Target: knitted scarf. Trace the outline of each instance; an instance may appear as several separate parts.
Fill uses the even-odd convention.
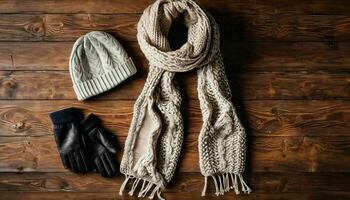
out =
[[[171,179],[177,166],[184,135],[183,120],[180,112],[181,102],[181,96],[177,87],[174,83],[174,75],[179,72],[186,72],[196,68],[198,77],[198,95],[203,121],[198,141],[200,170],[205,179],[202,195],[206,193],[208,178],[212,179],[216,189],[216,195],[221,195],[233,188],[238,195],[240,190],[247,194],[251,191],[242,178],[245,162],[246,145],[245,140],[245,132],[240,121],[237,117],[234,106],[231,101],[231,92],[224,69],[223,60],[219,48],[219,31],[218,26],[213,17],[205,11],[193,0],[159,0],[145,9],[138,24],[137,33],[138,42],[149,63],[149,73],[143,89],[134,106],[133,117],[126,142],[120,170],[127,177],[120,189],[121,195],[128,182],[133,182],[129,194],[133,195],[139,185],[140,186],[139,197],[144,197],[148,194],[151,199],[156,194],[161,199],[161,191]],[[177,18],[181,13],[184,17],[184,23],[188,28],[187,42],[180,48],[176,50],[171,49],[167,36],[173,20]]]

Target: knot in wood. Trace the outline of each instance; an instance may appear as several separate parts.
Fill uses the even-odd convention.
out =
[[[16,84],[14,81],[10,80],[5,80],[7,81],[4,81],[2,85],[8,88],[15,88]]]
[[[23,122],[18,122],[13,125],[14,129],[18,130],[22,130],[25,126],[25,123]]]
[[[37,17],[39,18],[32,19],[34,20],[28,23],[24,26],[25,31],[26,31],[31,34],[35,36],[36,36],[40,37],[45,36],[45,31],[46,33],[44,19],[41,17]]]

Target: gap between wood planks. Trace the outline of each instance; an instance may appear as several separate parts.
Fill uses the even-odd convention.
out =
[[[56,192],[60,191],[81,192],[117,192],[123,180],[123,176],[119,176],[109,179],[103,178],[98,174],[77,175],[67,171],[68,172],[61,172],[39,173],[35,172],[21,173],[0,173],[0,192],[20,191],[25,192]],[[350,173],[295,173],[291,172],[281,173],[266,173],[257,172],[249,173],[248,180],[255,188],[254,193],[273,192],[289,193],[294,192],[339,191],[349,191],[349,179]],[[182,193],[193,192],[197,192],[201,191],[203,182],[203,176],[199,172],[195,173],[178,173],[165,191],[165,193],[184,192]],[[215,191],[214,184],[209,184],[209,192]],[[130,183],[127,187],[131,187]]]
[[[350,10],[348,1],[323,1],[321,0],[309,2],[306,4],[301,0],[290,0],[281,2],[269,1],[234,1],[216,0],[214,4],[211,0],[200,0],[199,3],[205,8],[215,12],[253,14],[278,14],[282,13],[297,14],[347,14]],[[67,0],[55,1],[38,1],[34,4],[29,1],[21,1],[20,5],[12,1],[4,1],[0,9],[0,13],[61,13],[90,13],[94,12],[99,13],[141,13],[149,5],[154,1],[150,0],[140,0],[136,1],[134,0],[112,1],[108,0],[90,1],[83,0],[79,1],[71,1]]]
[[[350,31],[349,20],[350,16],[346,15],[293,15],[289,14],[281,15],[259,15],[219,14],[214,16],[217,20],[221,29],[221,36],[226,36],[226,41],[320,41],[350,41],[349,29]],[[0,31],[0,41],[73,41],[83,34],[93,30],[104,30],[111,33],[123,41],[136,41],[136,26],[140,16],[139,14],[117,14],[113,15],[93,14],[9,14],[0,14]]]

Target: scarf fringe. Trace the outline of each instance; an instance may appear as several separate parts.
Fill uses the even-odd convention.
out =
[[[240,195],[240,190],[245,194],[250,194],[252,191],[248,186],[244,180],[242,175],[241,174],[229,173],[225,173],[223,174],[210,176],[212,178],[215,186],[215,195],[217,196],[222,195],[226,192],[229,192],[232,188],[238,196],[239,193]],[[202,192],[202,196],[205,196],[208,184],[208,176],[205,176],[204,188],[203,188]],[[241,186],[239,188],[239,181]]]
[[[161,195],[161,186],[144,179],[138,178],[128,175],[124,176],[126,177],[123,183],[120,188],[119,195],[122,196],[126,186],[129,181],[129,180],[132,181],[131,179],[134,179],[134,181],[130,190],[128,193],[131,196],[133,196],[135,192],[135,191],[140,184],[141,180],[142,181],[142,185],[140,190],[138,194],[138,197],[144,197],[149,193],[148,199],[153,199],[156,193],[159,200],[165,200]]]

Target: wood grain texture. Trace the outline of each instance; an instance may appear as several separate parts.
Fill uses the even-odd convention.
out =
[[[77,175],[69,172],[55,173],[4,173],[0,174],[0,193],[12,191],[27,192],[98,192],[102,191],[108,193],[117,192],[123,180],[123,176],[107,179],[102,177],[98,174],[89,173],[91,174]],[[275,193],[314,192],[320,189],[325,192],[334,191],[348,191],[350,187],[349,173],[263,173],[260,172],[256,173],[252,173],[247,179],[256,193],[267,193],[265,192]],[[204,180],[203,176],[199,173],[178,173],[165,191],[165,193],[193,193],[199,196],[203,186]],[[213,182],[208,182],[208,192],[212,193],[215,189]],[[127,189],[130,189],[132,182],[127,185]],[[232,191],[229,196],[235,195]],[[249,195],[242,195],[245,196],[251,196]]]
[[[293,168],[293,172],[350,172],[349,162],[350,156],[350,137],[344,137],[340,139],[336,137],[316,137],[280,136],[272,137],[256,136],[250,138],[248,145],[248,166],[254,166],[248,171],[261,172],[283,172]],[[47,136],[33,137],[17,137],[1,138],[0,149],[2,153],[0,156],[0,172],[64,172],[65,170],[61,163],[52,134]],[[191,137],[185,139],[179,162],[179,172],[199,172],[198,143],[196,138]],[[124,137],[118,137],[120,145],[123,146],[126,138]],[[119,161],[122,155],[119,151]]]
[[[349,71],[350,65],[350,43],[345,42],[272,42],[232,42],[224,40],[222,47],[222,51],[227,71],[294,71],[309,70],[344,71]],[[0,70],[68,70],[69,56],[74,42],[0,42]],[[122,42],[123,46],[132,58],[136,65],[139,71],[148,70],[148,63],[136,42]]]
[[[250,136],[272,136],[271,140],[275,136],[308,136],[310,137],[319,136],[340,138],[349,136],[350,126],[350,106],[349,101],[344,101],[340,100],[336,101],[300,100],[296,101],[292,100],[277,100],[271,101],[262,100],[258,101],[243,101],[237,108],[238,113],[244,124]],[[66,100],[55,101],[51,100],[47,101],[39,100],[35,101],[27,100],[6,101],[2,99],[0,110],[0,137],[35,137],[48,135],[52,135],[49,113],[64,108],[74,106],[86,113],[94,113],[100,117],[103,121],[104,125],[120,136],[126,137],[131,120],[134,101],[119,100],[115,101],[91,101],[81,102]],[[183,115],[185,123],[186,137],[190,137],[197,138],[202,124],[201,114],[197,100],[189,100],[183,104]]]
[[[350,199],[350,134],[350,15],[350,1],[346,0],[282,0],[267,0],[263,1],[249,0],[197,0],[212,13],[219,24],[221,33],[221,48],[237,111],[247,131],[248,146],[246,180],[254,192],[249,195],[235,195],[231,192],[219,199],[263,200],[309,200]],[[154,0],[36,0],[0,0],[0,199],[14,200],[23,199],[139,199],[125,195],[121,197],[117,194],[123,179],[122,175],[112,179],[105,179],[96,174],[78,175],[68,172],[62,168],[52,132],[49,113],[58,109],[74,106],[82,109],[85,114],[92,112],[101,117],[105,126],[115,134],[122,148],[125,141],[132,116],[133,104],[142,88],[148,69],[148,63],[140,50],[136,40],[136,26],[142,11]],[[137,66],[138,73],[111,91],[85,102],[78,102],[72,89],[68,69],[69,57],[74,41],[83,34],[93,30],[108,31],[120,41]],[[202,123],[196,88],[196,76],[193,72],[177,75],[184,99],[182,107],[185,125],[185,138],[178,169],[173,180],[163,195],[168,199],[199,199],[203,184],[203,177],[199,172],[197,138]],[[179,30],[169,39],[175,42],[181,39]],[[209,194],[205,199],[218,199],[215,195]],[[210,194],[214,191],[213,184],[209,182]],[[119,149],[118,161],[123,150]]]
[[[141,199],[133,196],[125,195],[122,197],[118,196],[117,192],[109,193],[91,193],[57,192],[0,192],[0,198],[5,198],[8,200],[15,200],[22,199],[24,195],[28,200],[34,200],[43,199],[50,200],[59,199],[63,198],[67,200],[74,200],[78,199],[91,200],[101,199],[105,200],[114,199],[123,199],[127,200],[131,199],[136,200]],[[349,199],[350,195],[348,192],[326,192],[320,191],[322,192],[296,193],[253,193],[249,195],[241,195],[229,194],[219,198],[221,199],[232,200],[233,198],[239,200],[287,200],[291,199],[306,200],[314,200],[345,199]],[[205,199],[218,199],[217,195],[208,194],[205,198],[201,197],[199,193],[180,193],[164,193],[163,197],[170,200],[178,200],[180,196],[182,200]]]
[[[341,74],[313,73],[298,72],[294,73],[276,72],[270,72],[266,73],[260,72],[241,73],[228,72],[227,75],[230,82],[233,95],[235,99],[253,100],[270,99],[350,99],[350,81],[348,73]],[[70,75],[68,71],[4,71],[0,71],[0,99],[69,99],[73,100],[77,99],[76,95],[73,89]],[[141,71],[136,74],[113,89],[95,98],[100,100],[105,99],[126,99],[135,100],[141,92],[147,75]],[[197,75],[194,71],[190,73],[183,73],[177,75],[181,91],[187,99],[198,99],[197,84]],[[31,91],[35,88],[35,92]]]
[[[349,41],[350,37],[350,16],[344,15],[256,15],[251,16],[232,14],[213,14],[218,22],[221,29],[221,35],[228,41],[303,41]],[[74,41],[83,34],[93,30],[100,30],[108,32],[112,34],[122,41],[136,41],[136,25],[141,14],[111,14],[107,15],[97,14],[0,14],[0,41]]]
[[[0,70],[68,70],[70,54],[73,46],[74,42],[0,42],[0,59],[0,66]],[[139,71],[148,69],[147,62],[142,53],[137,43],[138,42],[122,42],[123,46],[132,58]]]
[[[287,0],[281,1],[275,0],[263,1],[245,0],[247,1],[232,0],[228,1],[224,0],[199,0],[200,4],[211,11],[230,13],[255,14],[282,14],[286,13],[301,14],[340,14],[338,13],[348,14],[350,10],[349,7],[350,5],[348,0],[337,0],[333,1],[323,0],[313,0],[306,3],[301,0]],[[0,13],[102,13],[106,14],[117,13],[142,13],[145,8],[154,1],[151,0],[100,0],[96,1],[90,0],[63,0],[59,1],[49,0],[36,0],[34,3],[29,0],[2,0],[1,2]]]
[[[245,126],[248,132],[248,159],[253,171],[285,171],[293,167],[293,171],[308,172],[346,172],[350,170],[348,163],[350,147],[350,139],[348,135],[350,128],[348,123],[350,115],[350,109],[348,101],[284,101],[252,101],[244,102],[248,118]],[[75,106],[87,113],[92,111],[102,118],[106,126],[117,135],[122,147],[125,140],[131,119],[133,101],[118,101],[93,101],[85,103],[76,103],[76,101],[6,101],[1,101],[3,105],[0,114],[1,141],[0,146],[1,158],[0,170],[5,171],[63,171],[55,145],[48,113],[62,107]],[[198,160],[198,149],[197,139],[201,124],[201,115],[197,104],[190,100],[185,113],[185,124],[186,131],[182,157],[179,166],[181,172],[195,172],[199,171]]]
[[[95,30],[102,30],[113,33],[116,36],[125,40],[135,40],[136,31],[135,26],[140,14],[135,15],[131,14],[126,15],[124,14],[112,15],[78,14],[47,14],[43,15],[25,14],[9,14],[11,15],[2,14],[0,17],[0,41],[39,41],[44,40],[55,41],[70,41],[75,40],[83,34]]]

